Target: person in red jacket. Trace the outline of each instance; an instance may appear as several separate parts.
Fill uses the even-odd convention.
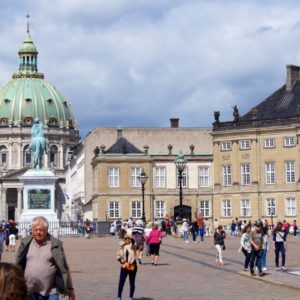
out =
[[[158,225],[156,224],[152,224],[152,230],[150,233],[150,234],[147,239],[147,244],[149,244],[149,248],[150,248],[149,254],[151,255],[152,262],[152,266],[153,265],[157,266],[158,262],[160,246],[162,238],[162,234],[160,230],[158,230]]]

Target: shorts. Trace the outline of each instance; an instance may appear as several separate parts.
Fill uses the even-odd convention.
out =
[[[160,245],[159,243],[157,244],[149,244],[150,250],[149,249],[149,254],[152,255],[159,256]]]
[[[140,243],[136,245],[137,250],[142,251],[143,251],[144,248],[144,244]]]
[[[13,245],[12,246],[16,244],[16,236],[14,234],[10,234],[9,237],[9,245]]]

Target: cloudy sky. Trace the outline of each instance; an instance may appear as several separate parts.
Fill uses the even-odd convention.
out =
[[[221,121],[232,120],[232,106],[237,104],[242,115],[285,83],[286,74],[285,64],[300,64],[300,1],[263,1],[165,0],[40,0],[24,1],[14,0],[6,1],[2,0],[0,14],[0,36],[1,40],[0,55],[0,85],[4,86],[18,66],[17,51],[25,35],[25,16],[28,12],[31,16],[31,35],[39,51],[39,71],[44,72],[47,79],[59,89],[72,104],[73,110],[83,137],[95,127],[122,126],[156,127],[169,125],[169,117],[179,117],[181,126],[188,127],[211,126],[214,110],[221,110]]]

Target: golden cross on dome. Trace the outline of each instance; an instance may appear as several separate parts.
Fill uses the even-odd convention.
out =
[[[28,14],[26,15],[27,21],[27,33],[29,33],[29,21],[30,15]]]

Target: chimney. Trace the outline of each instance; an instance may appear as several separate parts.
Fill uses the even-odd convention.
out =
[[[287,70],[286,88],[286,91],[291,91],[296,81],[300,79],[300,67],[295,65],[288,65],[286,66]]]
[[[117,130],[117,139],[118,141],[121,137],[122,139],[122,130],[123,129],[119,128]]]
[[[170,118],[170,124],[171,128],[178,128],[179,126],[179,118]]]

